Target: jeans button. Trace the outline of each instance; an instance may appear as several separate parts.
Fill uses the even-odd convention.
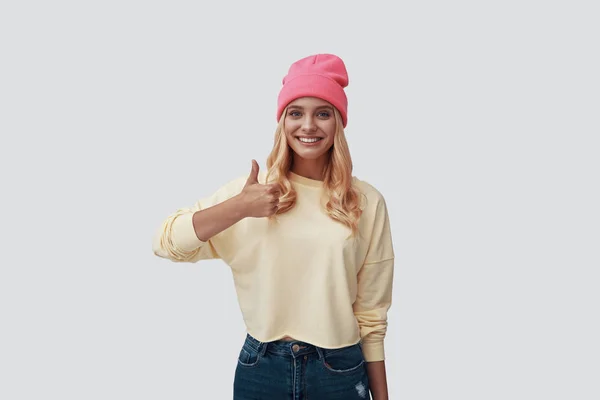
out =
[[[301,347],[297,344],[295,344],[292,346],[292,350],[295,352],[299,352],[298,351],[300,348]]]

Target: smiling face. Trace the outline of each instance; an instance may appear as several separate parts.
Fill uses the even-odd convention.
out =
[[[295,155],[301,157],[302,159],[319,161],[323,165],[324,158],[334,142],[336,124],[333,107],[329,102],[315,97],[303,97],[293,101],[288,105],[284,123],[284,128],[287,140]]]

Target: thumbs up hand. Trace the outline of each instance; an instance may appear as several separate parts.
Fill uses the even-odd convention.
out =
[[[275,183],[271,184],[260,184],[258,181],[259,165],[253,158],[251,172],[241,193],[239,194],[241,203],[244,208],[246,217],[267,217],[273,215],[277,211],[279,202],[280,190],[279,185]]]

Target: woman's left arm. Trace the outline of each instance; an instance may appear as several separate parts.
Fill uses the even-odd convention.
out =
[[[394,270],[394,254],[389,217],[385,200],[380,196],[371,217],[373,221],[371,226],[369,248],[364,262],[357,276],[357,296],[352,308],[360,329],[362,348],[367,367],[370,390],[374,400],[388,400],[388,394],[385,359],[384,341],[387,329],[387,313],[391,305]]]
[[[380,360],[382,361],[367,362],[367,371],[369,382],[369,386],[373,400],[389,400],[388,392],[387,379],[385,365],[385,360]]]

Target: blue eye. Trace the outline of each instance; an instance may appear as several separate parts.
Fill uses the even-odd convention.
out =
[[[325,111],[320,113],[318,113],[320,114],[318,115],[325,114],[325,117],[329,117],[330,115],[330,113]]]
[[[300,114],[299,111],[290,111],[288,114],[288,115],[292,116],[296,116],[293,114]]]

